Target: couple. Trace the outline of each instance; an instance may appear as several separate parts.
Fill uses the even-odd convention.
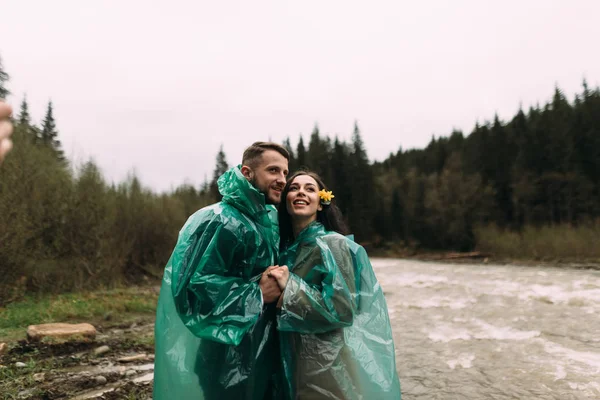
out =
[[[274,143],[256,142],[244,152],[242,164],[227,171],[217,182],[224,199],[219,203],[203,208],[190,217],[180,232],[178,242],[166,267],[158,305],[155,332],[156,350],[154,388],[154,400],[178,399],[400,399],[400,387],[396,369],[393,339],[385,299],[364,249],[346,236],[340,212],[332,201],[333,195],[317,175],[309,172],[298,172],[287,180],[289,155],[286,149]]]

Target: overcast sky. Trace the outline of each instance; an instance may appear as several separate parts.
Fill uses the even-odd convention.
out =
[[[584,76],[592,87],[600,82],[600,54],[598,50],[600,1],[503,0],[392,1],[308,0],[299,1],[95,0],[20,0],[0,2],[0,55],[11,80],[9,85],[15,109],[26,92],[35,123],[42,119],[48,100],[53,99],[58,127],[67,155],[77,161],[94,158],[109,180],[121,181],[134,168],[145,184],[157,190],[168,190],[184,182],[197,184],[211,176],[219,146],[223,145],[230,165],[239,163],[243,149],[253,141],[290,138],[295,146],[301,132],[306,141],[315,123],[326,133],[349,141],[355,119],[359,123],[370,159],[380,161],[396,150],[425,146],[433,136],[448,135],[454,127],[469,133],[476,121],[491,120],[496,112],[505,120],[514,115],[522,102],[523,106],[549,101],[556,83],[570,99],[580,91]]]

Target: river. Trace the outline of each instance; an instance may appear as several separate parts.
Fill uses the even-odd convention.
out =
[[[547,267],[431,263],[393,259],[372,259],[373,266],[386,295],[395,338],[397,366],[402,386],[403,400],[504,399],[600,399],[600,271]]]

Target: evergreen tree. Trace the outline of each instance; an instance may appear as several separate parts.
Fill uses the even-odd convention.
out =
[[[39,128],[33,125],[31,121],[31,116],[29,112],[29,108],[26,97],[24,97],[21,103],[16,125],[20,128],[19,131],[27,138],[32,142],[37,142],[39,138],[40,133]]]
[[[490,133],[492,145],[496,151],[488,155],[492,161],[491,176],[496,195],[495,197],[499,212],[496,218],[497,225],[504,226],[511,223],[513,218],[511,178],[511,170],[510,165],[514,164],[515,152],[509,141],[508,133],[496,114]]]
[[[577,154],[577,160],[578,168],[591,182],[597,182],[600,186],[600,89],[590,90],[586,81],[584,79],[583,84],[583,94],[580,100],[575,107],[574,129],[575,137],[574,141]]]
[[[307,161],[306,148],[305,148],[302,136],[300,134],[300,136],[297,147],[296,156],[297,161],[296,164],[298,169],[302,168],[307,167]]]
[[[26,96],[22,100],[18,117],[18,123],[21,125],[31,126],[31,118],[27,101]]]
[[[350,161],[350,176],[352,177],[351,194],[352,202],[349,208],[349,214],[348,218],[351,228],[355,233],[358,240],[365,240],[371,235],[372,231],[371,227],[375,210],[373,206],[374,204],[374,179],[362,138],[358,125],[355,121],[352,137],[352,149]]]
[[[352,183],[351,176],[350,151],[345,143],[338,141],[340,140],[336,137],[334,141],[333,150],[331,158],[332,178],[328,185],[335,191],[336,199],[336,203],[347,219],[347,214],[352,201],[352,191],[351,187]]]
[[[6,81],[7,83],[10,77],[5,71],[4,72],[1,56],[0,59],[0,99],[5,99],[10,93],[10,91],[5,87]]]
[[[288,151],[290,157],[289,162],[289,171],[296,171],[298,168],[297,161],[290,140],[289,136],[288,138],[287,138],[283,141],[283,145]]]
[[[51,100],[48,105],[47,111],[42,124],[42,128],[40,136],[41,142],[48,147],[53,150],[58,160],[64,161],[65,159],[60,140],[58,138],[58,133],[56,127],[56,123],[53,114],[53,105]]]
[[[219,177],[225,173],[229,168],[229,166],[226,160],[226,156],[223,150],[222,144],[216,157],[216,163],[214,171],[212,180],[210,184],[210,194],[214,201],[221,201],[222,196],[219,192],[217,182]]]
[[[405,221],[404,209],[400,195],[399,188],[397,187],[393,189],[391,201],[391,210],[390,214],[392,229],[392,235],[402,240],[405,240],[407,235]]]
[[[331,140],[327,137],[321,137],[319,129],[316,124],[311,135],[308,148],[307,161],[309,168],[321,176],[322,179],[326,182],[331,182],[331,162],[330,158],[331,150]]]
[[[200,185],[199,190],[199,194],[201,198],[205,198],[208,199],[209,204],[214,202],[214,200],[211,191],[211,183],[208,179],[207,174],[205,174],[202,182]]]

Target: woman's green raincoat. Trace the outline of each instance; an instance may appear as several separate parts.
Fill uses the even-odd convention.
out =
[[[158,304],[155,332],[156,353],[153,396],[155,400],[216,399],[262,399],[271,397],[273,376],[281,364],[275,328],[275,304],[264,306],[258,282],[262,273],[268,266],[276,264],[279,241],[275,208],[265,205],[265,196],[251,186],[241,173],[238,166],[225,173],[218,181],[219,191],[224,196],[221,202],[200,210],[190,217],[180,232],[177,244],[166,267]]]
[[[285,373],[284,390],[287,399],[400,399],[400,385],[396,369],[394,346],[387,306],[382,289],[377,280],[364,248],[348,238],[334,232],[326,232],[322,224],[315,221],[302,231],[293,244],[282,251],[279,264],[290,267],[290,277],[283,293],[282,307],[277,317],[280,345]]]

